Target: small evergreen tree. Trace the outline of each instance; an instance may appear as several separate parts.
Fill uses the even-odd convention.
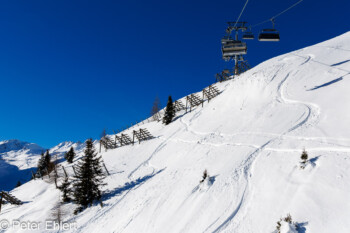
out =
[[[38,162],[36,174],[40,177],[43,175],[44,165],[44,151],[43,153],[42,151],[41,156]]]
[[[65,159],[66,159],[68,163],[72,163],[75,156],[76,155],[74,150],[72,146],[69,151],[65,153]]]
[[[151,111],[151,115],[154,121],[158,121],[160,120],[160,116],[159,111],[161,110],[161,106],[160,101],[158,97],[159,96],[157,96],[154,101]]]
[[[19,180],[16,185],[16,188],[22,185],[22,184]]]
[[[70,202],[71,200],[70,196],[69,196],[71,193],[71,189],[70,187],[71,183],[68,178],[69,177],[65,177],[65,179],[61,186],[59,188],[62,193],[62,201],[65,202]]]
[[[41,157],[38,162],[37,172],[35,173],[41,177],[50,172],[53,168],[53,164],[51,162],[51,157],[48,150],[47,150],[45,154],[43,153],[42,152]]]
[[[304,148],[301,156],[302,161],[303,159],[303,163],[307,163],[306,162],[308,159],[308,154]]]
[[[101,198],[102,194],[100,188],[104,185],[103,180],[105,177],[101,165],[101,157],[98,157],[93,145],[92,139],[88,139],[86,142],[85,156],[82,159],[78,164],[76,172],[75,180],[73,184],[74,188],[74,201],[80,206],[73,212],[76,214],[89,206],[93,204],[94,201],[99,201],[102,206]]]
[[[201,179],[200,183],[204,182],[204,181],[208,176],[207,170],[205,169],[203,173],[202,180]]]
[[[167,125],[172,122],[173,118],[175,117],[175,108],[173,103],[172,98],[173,97],[169,96],[163,119],[163,123],[166,125]]]
[[[44,163],[45,171],[46,169],[47,173],[49,173],[53,170],[55,166],[53,162],[51,162],[51,156],[49,152],[49,150],[47,150],[44,157]]]

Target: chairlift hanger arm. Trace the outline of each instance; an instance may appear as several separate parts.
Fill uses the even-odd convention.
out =
[[[244,25],[248,22],[237,22],[233,21],[235,22],[228,22],[226,23],[230,26],[227,27],[226,32],[227,34],[231,34],[233,30],[237,32],[239,30],[245,31],[247,30],[247,26]]]

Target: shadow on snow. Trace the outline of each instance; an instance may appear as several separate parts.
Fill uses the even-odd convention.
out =
[[[162,172],[165,168],[162,169],[157,172],[139,178],[134,181],[129,182],[125,183],[122,187],[119,187],[111,191],[104,194],[102,200],[104,201],[108,200],[117,195],[119,195],[126,191],[133,189],[133,188],[142,184],[156,175]]]
[[[343,77],[341,77],[336,79],[335,79],[331,81],[318,86],[315,86],[315,87],[308,90],[306,91],[310,91],[314,90],[327,86],[335,83],[339,81],[343,80]]]

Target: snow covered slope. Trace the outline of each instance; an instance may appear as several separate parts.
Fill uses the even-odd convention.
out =
[[[42,152],[44,152],[47,150],[36,144],[25,142],[14,139],[15,140],[8,140],[0,142],[0,191],[4,190],[8,191],[14,188],[18,181],[22,183],[29,181],[32,175],[31,173],[36,171],[37,164]],[[63,142],[58,145],[50,149],[49,151],[53,159],[57,156],[58,161],[63,161],[64,153],[69,150],[72,146],[78,150],[78,152],[82,152],[84,144],[79,143],[67,142]]]
[[[0,190],[10,190],[14,188],[18,181],[23,183],[29,180],[31,176],[31,170],[35,167],[40,154],[44,149],[37,145],[33,143],[29,143],[16,140],[8,140],[0,142]]]
[[[217,84],[222,94],[189,113],[180,112],[174,122],[167,126],[154,122],[141,125],[156,137],[152,140],[102,153],[103,158],[111,174],[107,177],[103,200],[105,207],[93,206],[76,216],[72,215],[74,204],[64,204],[65,221],[77,223],[77,229],[70,230],[76,232],[234,232],[244,233],[273,232],[276,228],[276,222],[289,213],[300,226],[299,232],[329,233],[334,232],[344,233],[349,231],[350,201],[350,96],[348,92],[350,85],[350,31],[334,39],[271,59],[246,72],[233,80]],[[48,181],[33,180],[11,192],[26,204],[17,207],[6,205],[0,215],[0,219],[31,221],[42,221],[50,217],[51,212],[58,199],[59,191]],[[304,170],[300,168],[300,157],[303,147],[309,154],[310,161]],[[199,184],[204,169],[208,170],[210,180]],[[135,127],[124,132],[130,135]],[[16,232],[20,230],[12,228],[7,232]],[[295,232],[287,229],[283,226],[285,232]]]

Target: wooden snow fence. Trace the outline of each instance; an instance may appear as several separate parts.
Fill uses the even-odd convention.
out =
[[[176,112],[183,110],[187,109],[186,108],[184,104],[179,100],[176,100],[174,103],[174,107]]]
[[[133,143],[132,141],[133,145],[135,143],[135,139],[137,139],[139,142],[140,145],[141,141],[149,140],[153,138],[153,137],[146,128],[144,129],[139,128],[141,129],[137,130],[134,130],[133,133]]]
[[[11,204],[17,205],[21,205],[23,204],[22,201],[21,201],[9,193],[4,191],[1,191],[0,194],[0,211],[1,213],[1,208],[3,203],[4,205],[5,201]]]
[[[199,96],[195,94],[190,94],[192,95],[186,96],[186,111],[187,113],[188,104],[190,108],[190,112],[192,109],[192,108],[201,104],[202,104],[202,101]]]
[[[216,80],[216,82],[221,82],[226,81],[232,79],[232,75],[233,75],[230,71],[229,69],[227,69],[223,70],[221,73],[217,73],[215,76]]]
[[[212,99],[216,97],[216,96],[220,94],[220,93],[217,87],[213,85],[211,85],[208,87],[203,89],[202,93],[203,93],[202,107],[204,102],[204,98],[205,96],[208,100],[208,102]]]

